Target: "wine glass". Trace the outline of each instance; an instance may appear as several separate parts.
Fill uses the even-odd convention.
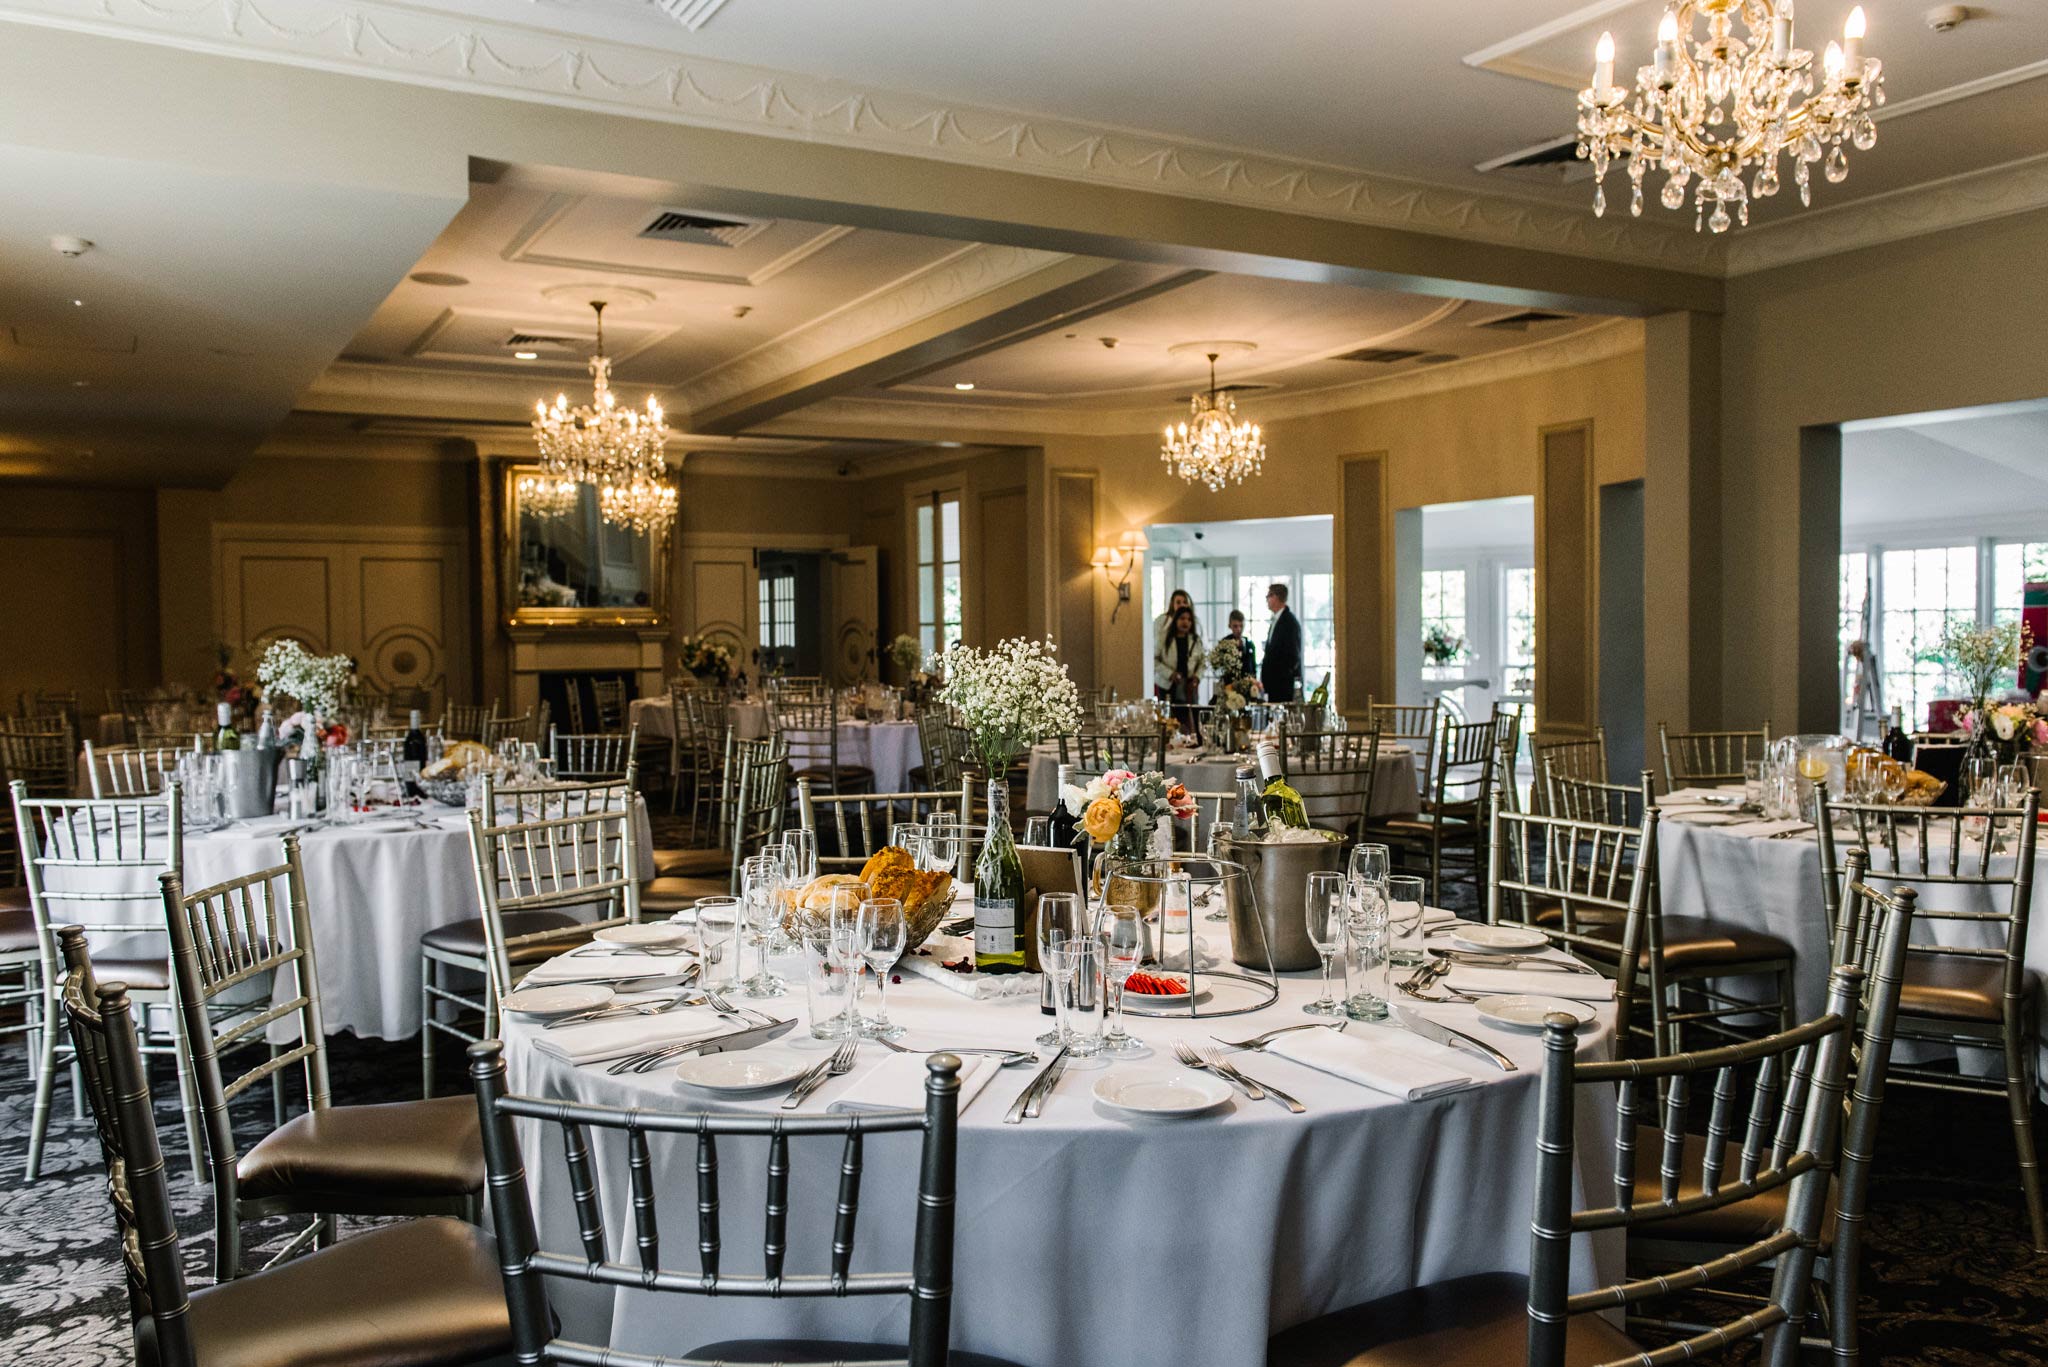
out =
[[[742,917],[748,944],[754,947],[757,957],[757,972],[743,983],[742,989],[749,997],[760,998],[779,996],[786,990],[786,982],[768,970],[768,945],[781,920],[783,882],[779,861],[768,855],[757,855],[746,860],[743,866]],[[736,956],[735,973],[739,967]]]
[[[860,905],[868,898],[865,883],[834,884],[797,911],[807,965],[807,992],[811,1016],[811,1033],[814,1038],[841,1039],[859,1035],[859,992],[866,951],[861,937]]]
[[[878,986],[877,1008],[874,1016],[859,1020],[862,1035],[887,1040],[896,1038],[904,1033],[904,1027],[891,1023],[887,1015],[888,973],[906,949],[907,928],[902,901],[892,898],[869,898],[860,904],[858,938],[862,946],[867,967],[874,972]]]
[[[792,886],[802,887],[818,877],[818,854],[816,837],[814,831],[798,828],[784,831],[781,842],[785,853],[785,875]]]
[[[2032,783],[2029,767],[2025,761],[2015,761],[2002,768],[2000,775],[2000,805],[2010,808],[2016,808],[2021,806]]]
[[[1880,767],[1881,792],[1886,802],[1896,804],[1903,798],[1908,788],[1908,770],[1906,765],[1895,759],[1887,758]]]
[[[1389,847],[1383,844],[1361,843],[1353,847],[1349,861],[1348,870],[1350,878],[1356,882],[1384,884],[1391,871],[1391,855]]]
[[[1124,1057],[1142,1056],[1150,1053],[1149,1048],[1125,1031],[1123,1023],[1124,994],[1128,980],[1139,967],[1145,936],[1143,921],[1137,907],[1126,903],[1114,903],[1103,907],[1097,918],[1097,937],[1103,946],[1103,972],[1106,984],[1114,989],[1112,1025],[1104,1037],[1103,1053]]]
[[[1334,871],[1313,871],[1306,876],[1305,903],[1306,928],[1309,938],[1321,957],[1323,995],[1303,1008],[1306,1013],[1318,1016],[1338,1016],[1344,1013],[1343,1004],[1331,994],[1331,963],[1345,941],[1347,882],[1345,876]]]
[[[1086,930],[1080,896],[1076,893],[1056,892],[1042,894],[1039,899],[1037,914],[1037,939],[1041,968],[1053,980],[1057,1022],[1053,1030],[1038,1037],[1036,1043],[1046,1047],[1057,1047],[1066,1042],[1067,1034],[1064,1022],[1064,1000],[1052,962],[1052,953],[1068,942],[1083,936]]]
[[[1978,755],[1968,758],[1963,768],[1966,805],[1974,807],[1988,807],[1996,804],[1998,785],[1998,764],[1992,756]]]

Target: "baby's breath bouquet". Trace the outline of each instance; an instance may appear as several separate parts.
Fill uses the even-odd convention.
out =
[[[331,717],[338,712],[355,680],[354,664],[347,655],[318,656],[311,653],[299,641],[286,637],[276,640],[266,649],[258,669],[258,679],[277,712],[276,697],[283,696],[296,700],[300,709],[316,718]]]
[[[1006,769],[1013,757],[1039,741],[1076,730],[1080,714],[1078,694],[1051,640],[1037,641],[1022,637],[1005,640],[987,652],[955,643],[943,655],[945,682],[938,699],[956,710],[969,734],[971,748],[992,779]]]

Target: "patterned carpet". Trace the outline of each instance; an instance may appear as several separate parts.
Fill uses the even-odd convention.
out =
[[[1996,1102],[1896,1091],[1883,1120],[1871,1218],[1863,1317],[1869,1361],[1937,1367],[2011,1367],[2048,1362],[2048,1260],[2027,1247],[2009,1132]],[[68,1094],[61,1088],[42,1180],[21,1184],[31,1097],[19,1036],[0,1048],[0,1362],[55,1367],[101,1367],[130,1361],[125,1297],[117,1265],[97,1146],[89,1124],[72,1118]],[[343,1036],[329,1042],[337,1104],[403,1099],[417,1094],[417,1046],[366,1042]],[[158,1077],[158,1105],[189,1276],[204,1285],[210,1265],[210,1202],[189,1176],[169,1076]],[[463,1090],[460,1055],[444,1050],[442,1092]],[[255,1114],[245,1133],[261,1132],[262,1117]],[[2048,1112],[2037,1118],[2037,1133],[2048,1133]],[[267,1110],[267,1097],[247,1102]]]

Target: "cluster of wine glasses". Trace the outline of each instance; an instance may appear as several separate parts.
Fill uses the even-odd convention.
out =
[[[700,902],[699,931],[707,945],[714,934],[730,939],[732,964],[728,986],[754,999],[787,993],[788,982],[770,969],[770,958],[793,949],[802,950],[805,987],[815,1037],[837,1039],[855,1035],[892,1040],[903,1031],[887,1017],[887,974],[908,948],[905,910],[898,899],[871,896],[866,883],[841,883],[801,901],[786,895],[806,889],[818,875],[815,834],[796,829],[742,865],[742,894],[735,905],[728,899],[705,899],[714,905],[708,924]],[[871,1016],[860,1009],[868,972],[876,979],[876,1010]],[[749,976],[744,969],[750,950],[755,971]]]
[[[1037,944],[1040,966],[1050,983],[1056,1016],[1055,1028],[1037,1040],[1042,1047],[1065,1047],[1071,1056],[1084,1059],[1100,1056],[1135,1057],[1150,1053],[1149,1048],[1127,1032],[1122,1021],[1125,990],[1143,955],[1146,932],[1137,906],[1110,902],[1091,912],[1078,893],[1043,893],[1038,902]]]
[[[1319,870],[1305,875],[1304,908],[1306,931],[1322,962],[1322,994],[1302,1009],[1311,1015],[1372,1021],[1384,1019],[1390,1011],[1392,965],[1398,960],[1411,964],[1422,959],[1420,949],[1396,949],[1396,937],[1419,935],[1423,914],[1423,880],[1391,873],[1391,851],[1383,844],[1361,843],[1353,848],[1345,871]],[[1332,968],[1339,963],[1343,965],[1344,983],[1341,997],[1334,988]]]
[[[1852,801],[1867,804],[1900,802],[1908,790],[1908,766],[1896,759],[1875,751],[1858,749],[1845,755],[1845,784],[1848,796]]]
[[[2001,765],[1993,755],[1975,755],[1966,760],[1961,773],[1965,805],[1974,808],[2016,808],[2023,804],[2032,780],[2028,764],[2023,760]]]

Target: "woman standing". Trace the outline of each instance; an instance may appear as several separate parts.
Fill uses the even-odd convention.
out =
[[[1167,631],[1159,643],[1154,662],[1155,694],[1172,704],[1183,729],[1188,729],[1192,719],[1192,708],[1199,700],[1199,683],[1206,666],[1206,657],[1192,607],[1184,604],[1170,611]]]
[[[1170,631],[1175,613],[1183,608],[1193,609],[1190,595],[1183,589],[1176,589],[1171,593],[1166,609],[1156,617],[1153,626],[1156,651],[1163,645]]]

